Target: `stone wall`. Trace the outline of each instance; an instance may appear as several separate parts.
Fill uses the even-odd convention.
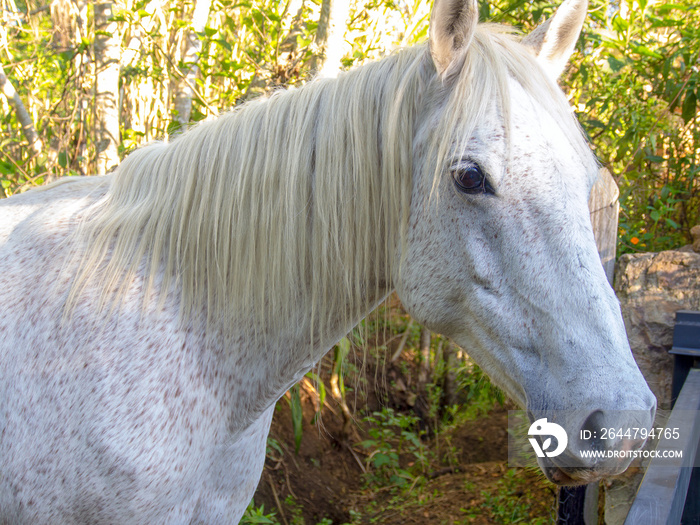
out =
[[[621,307],[631,348],[639,367],[656,397],[659,409],[670,410],[673,359],[667,352],[672,346],[675,312],[679,310],[700,310],[700,254],[694,252],[692,247],[688,246],[678,251],[668,251],[656,253],[627,254],[620,257],[616,265],[614,285]],[[624,475],[604,483],[605,493],[605,525],[619,525],[623,524],[642,478],[644,471],[634,464]]]
[[[668,352],[672,345],[673,329],[676,310],[700,310],[700,254],[689,251],[666,251],[657,253],[627,254],[619,258],[615,274],[615,289],[620,302],[630,344],[636,360],[649,385],[656,396],[661,409],[670,409],[672,359]]]

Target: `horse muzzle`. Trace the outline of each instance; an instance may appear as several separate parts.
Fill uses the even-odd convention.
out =
[[[532,423],[528,433],[530,442],[536,453],[539,466],[547,478],[555,484],[571,486],[586,484],[617,475],[625,471],[635,458],[643,457],[641,451],[649,436],[654,422],[656,407],[655,402],[651,409],[640,410],[548,411],[547,415],[538,414],[528,411],[528,416]]]

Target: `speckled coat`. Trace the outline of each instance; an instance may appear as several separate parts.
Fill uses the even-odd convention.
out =
[[[153,288],[144,287],[145,266],[132,275],[116,308],[101,305],[102,290],[86,287],[68,313],[64,310],[72,281],[71,256],[91,248],[71,235],[82,212],[109,192],[110,176],[67,182],[0,201],[0,524],[225,524],[238,522],[257,485],[264,462],[266,439],[275,401],[360,319],[332,316],[309,352],[310,305],[300,303],[285,321],[286,329],[256,340],[254,324],[244,311],[220,343],[197,315],[183,320],[174,288],[163,303],[157,298],[158,276]],[[630,354],[618,305],[599,262],[588,217],[587,196],[597,168],[591,154],[572,144],[570,131],[545,111],[524,85],[510,78],[507,87],[511,98],[508,124],[495,101],[484,100],[478,116],[447,131],[436,124],[456,100],[448,89],[474,36],[478,12],[476,1],[437,0],[431,19],[430,51],[432,80],[425,86],[423,120],[414,130],[412,194],[405,237],[392,256],[401,261],[389,275],[373,274],[379,281],[366,299],[367,311],[394,287],[409,312],[428,327],[453,338],[520,405],[572,425],[619,425],[619,409],[638,410],[646,415],[636,424],[651,424],[655,402]],[[558,73],[573,47],[586,10],[586,1],[567,0],[555,17],[527,41],[545,67]],[[582,462],[573,468],[544,457],[539,466],[556,483],[586,483],[626,468],[627,463]],[[425,146],[439,131],[456,152],[436,177]],[[520,69],[545,77],[533,60]],[[567,415],[572,408],[588,409],[583,420]],[[631,448],[641,444],[618,443],[610,445]],[[490,39],[485,29],[479,38]]]

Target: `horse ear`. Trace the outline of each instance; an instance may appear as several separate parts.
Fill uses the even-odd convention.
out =
[[[552,78],[556,79],[561,74],[573,51],[584,22],[587,12],[588,0],[566,0],[560,6],[552,17],[539,26],[522,40],[523,44],[532,48],[539,61]]]
[[[478,21],[478,5],[477,0],[435,0],[431,14],[429,33],[429,44],[432,57],[439,75],[443,75],[458,56],[462,50],[466,49],[471,41]]]

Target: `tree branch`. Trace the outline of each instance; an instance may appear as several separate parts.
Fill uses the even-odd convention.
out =
[[[10,104],[16,112],[18,120],[22,128],[23,133],[35,154],[41,153],[43,149],[43,144],[36,131],[32,120],[10,80],[7,77],[1,64],[0,66],[0,88]]]
[[[119,64],[120,50],[118,27],[116,22],[111,19],[114,6],[113,1],[94,3],[95,33],[94,49],[96,69],[95,80],[95,108],[96,120],[97,174],[104,174],[114,167],[119,164],[118,147],[120,140],[118,96],[120,68]]]

